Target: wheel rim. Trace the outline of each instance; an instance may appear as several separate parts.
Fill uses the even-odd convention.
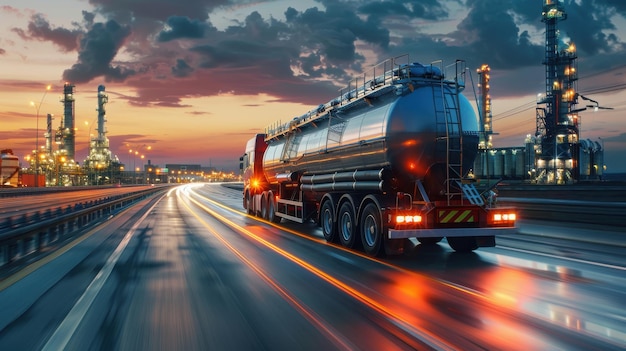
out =
[[[330,213],[330,209],[326,208],[322,214],[322,223],[325,236],[329,236],[332,232],[332,214]]]
[[[373,247],[377,243],[378,233],[376,222],[376,220],[373,215],[370,214],[366,216],[363,223],[364,225],[363,232],[366,243],[369,247]]]
[[[344,240],[347,242],[351,239],[352,235],[352,221],[349,213],[345,211],[342,215],[341,224],[341,234]]]

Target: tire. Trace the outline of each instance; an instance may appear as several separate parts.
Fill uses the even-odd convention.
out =
[[[348,200],[341,205],[339,212],[338,219],[338,232],[339,240],[342,245],[347,248],[356,248],[358,243],[357,236],[357,228],[355,216],[355,211],[352,205]]]
[[[425,245],[433,245],[438,243],[444,238],[442,237],[428,237],[424,238],[417,238],[420,244]]]
[[[323,235],[327,242],[331,243],[335,243],[338,241],[337,226],[337,222],[335,221],[335,217],[334,208],[332,204],[331,200],[326,200],[322,205],[320,212],[320,225],[322,229]]]
[[[478,246],[475,237],[448,237],[447,240],[451,248],[457,252],[467,253],[472,251],[478,248]]]
[[[261,203],[260,208],[261,206],[260,213],[260,217],[267,220],[268,218],[268,202],[266,194],[263,194],[261,198]]]
[[[250,215],[254,215],[254,211],[252,209],[252,203],[251,199],[250,192],[246,192],[246,194],[244,200],[244,206],[247,210],[247,213]]]
[[[359,228],[361,236],[361,241],[365,253],[371,256],[379,256],[384,253],[383,246],[384,228],[381,217],[381,213],[377,205],[373,203],[369,203],[365,207],[360,218]]]
[[[273,195],[271,193],[268,199],[268,221],[272,222],[273,223],[280,223],[281,219],[281,217],[276,216],[275,204]]]

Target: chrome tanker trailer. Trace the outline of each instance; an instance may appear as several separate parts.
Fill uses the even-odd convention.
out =
[[[422,244],[438,243],[444,236],[455,251],[472,251],[478,247],[495,245],[495,235],[514,231],[516,215],[511,208],[497,208],[492,201],[479,192],[467,175],[477,154],[479,135],[478,119],[470,103],[461,93],[464,87],[465,65],[461,60],[445,68],[442,63],[426,65],[411,62],[407,55],[384,61],[352,82],[334,99],[285,123],[276,123],[250,140],[240,161],[244,179],[243,206],[250,213],[276,223],[283,218],[297,222],[317,221],[327,242],[339,242],[347,248],[362,247],[367,254],[378,255],[384,252],[397,252],[407,238],[415,237]]]

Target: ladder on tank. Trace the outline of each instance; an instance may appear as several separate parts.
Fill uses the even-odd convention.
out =
[[[454,65],[455,76],[453,81],[442,79],[440,84],[432,84],[434,108],[436,123],[436,142],[438,155],[442,156],[443,150],[445,150],[445,177],[446,197],[449,205],[454,197],[462,198],[464,194],[464,190],[462,186],[463,167],[462,162],[463,157],[462,122],[461,113],[459,103],[459,76],[464,74],[465,68],[464,61],[457,60]],[[449,65],[446,69],[452,68]]]

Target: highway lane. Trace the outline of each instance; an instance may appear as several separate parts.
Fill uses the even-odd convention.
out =
[[[30,267],[18,274],[14,283],[3,281],[0,286],[0,310],[10,312],[0,315],[0,349],[38,350],[47,345],[50,349],[162,350],[181,349],[329,349],[392,350],[396,349],[523,350],[535,349],[606,350],[626,348],[624,301],[624,264],[618,258],[625,250],[608,246],[590,246],[566,240],[556,244],[548,235],[549,227],[540,225],[543,235],[518,235],[499,241],[500,245],[467,255],[456,254],[443,242],[434,246],[408,245],[405,255],[378,261],[325,243],[317,227],[283,223],[279,228],[245,215],[241,209],[241,193],[216,184],[178,187],[165,198],[148,200],[111,219],[110,223],[39,267]]]

